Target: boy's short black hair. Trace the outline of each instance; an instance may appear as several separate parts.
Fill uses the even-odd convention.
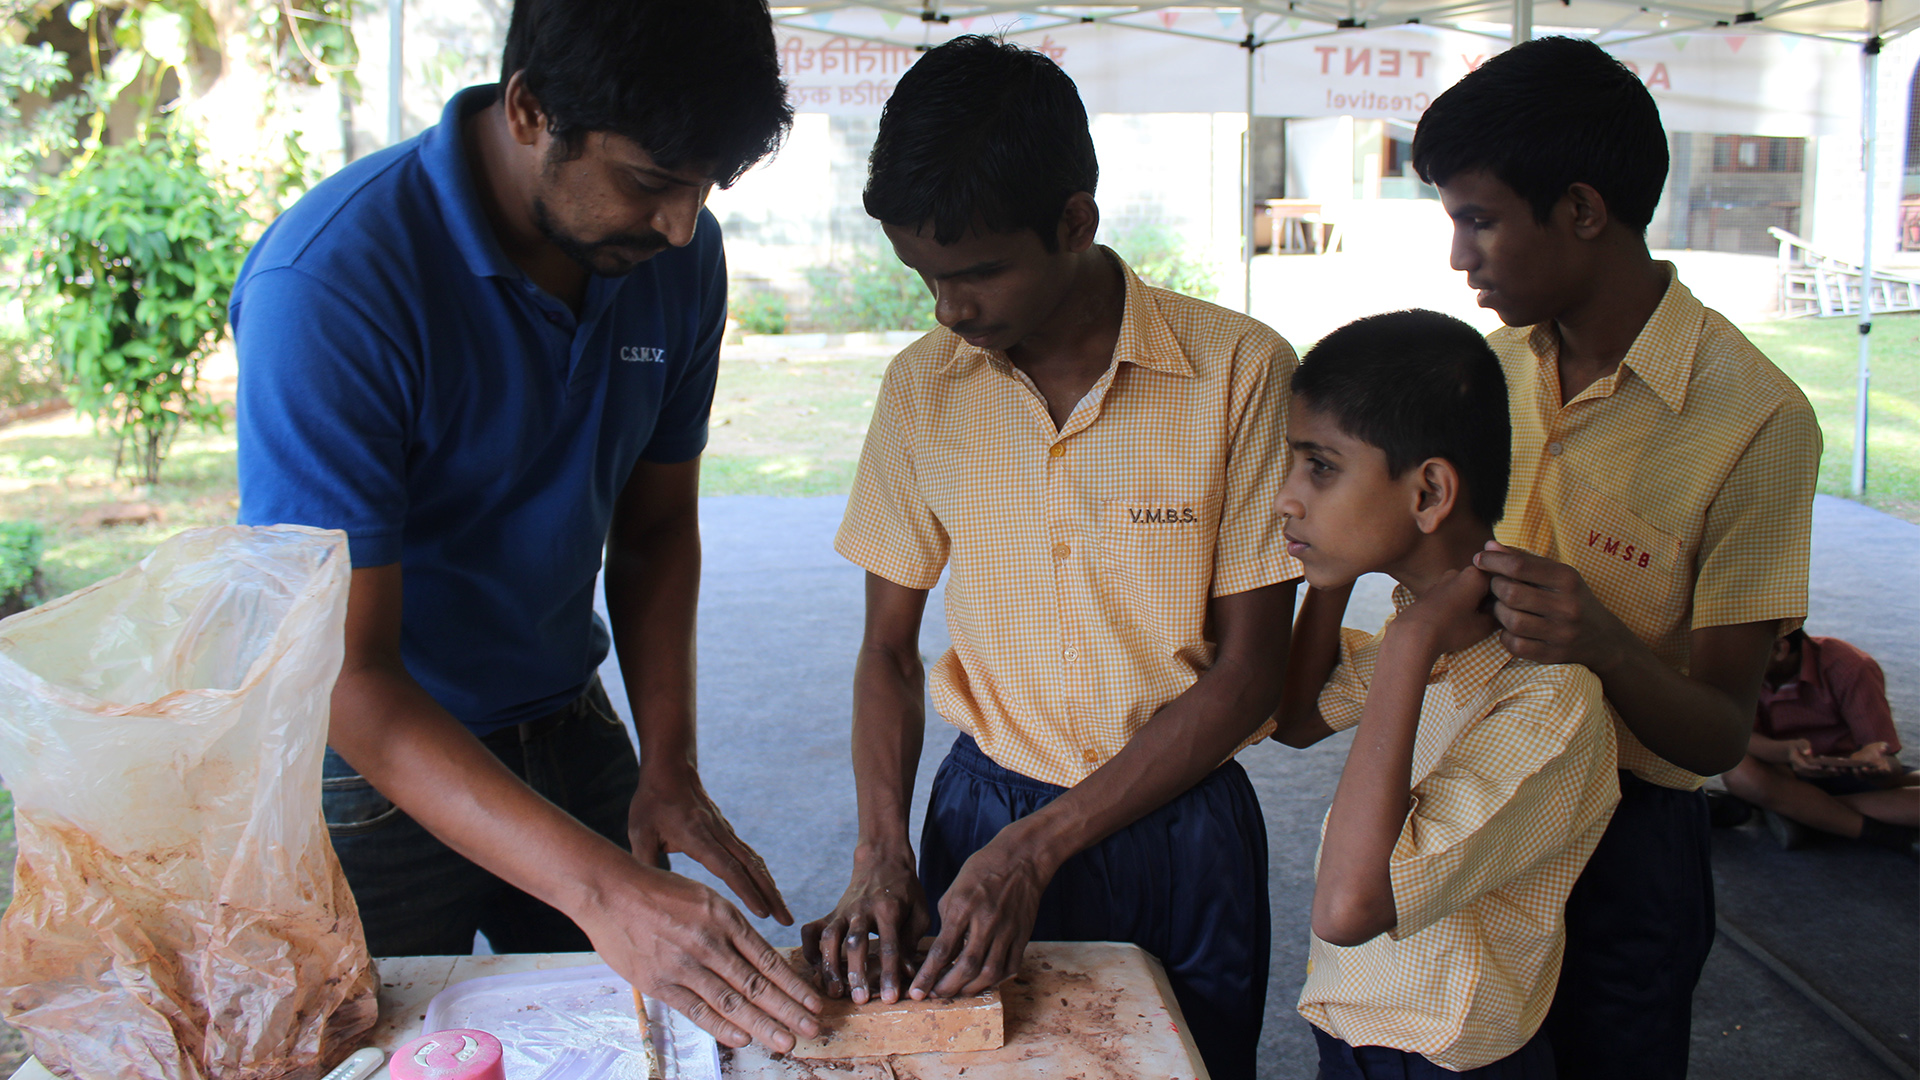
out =
[[[502,59],[501,86],[519,71],[546,116],[548,129],[570,158],[579,154],[588,132],[609,132],[633,140],[665,169],[711,163],[713,180],[726,186],[779,146],[792,121],[766,0],[515,0]]]
[[[1331,417],[1346,434],[1383,450],[1391,477],[1430,458],[1449,460],[1462,477],[1470,510],[1489,526],[1501,518],[1510,478],[1510,429],[1506,387],[1500,363],[1480,333],[1462,321],[1434,311],[1415,309],[1368,316],[1333,331],[1310,350],[1292,378],[1292,392],[1306,407]]]
[[[926,52],[900,79],[882,114],[863,200],[867,213],[885,224],[914,229],[931,222],[935,241],[951,245],[975,227],[991,232],[1036,231],[1049,252],[1057,250],[1057,227],[1067,201],[1076,192],[1094,193],[1099,171],[1085,109],[1074,83],[1050,58],[1032,50],[979,35],[965,35]]]
[[[1484,169],[1531,203],[1537,220],[1544,224],[1572,183],[1587,182],[1602,196],[1611,215],[1643,235],[1661,195],[1669,164],[1668,144],[1654,100],[1637,75],[1592,42],[1568,37],[1548,37],[1520,44],[1492,58],[1435,99],[1419,121],[1412,147],[1412,163],[1423,181],[1441,186],[1460,173]]]

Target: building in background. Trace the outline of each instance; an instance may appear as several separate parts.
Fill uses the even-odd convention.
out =
[[[944,32],[1003,32],[1054,57],[1082,86],[1101,160],[1104,235],[1173,237],[1188,258],[1215,268],[1223,303],[1237,304],[1242,240],[1242,168],[1252,155],[1250,199],[1310,204],[1319,226],[1310,244],[1301,225],[1267,221],[1266,249],[1313,250],[1335,240],[1343,253],[1384,258],[1409,247],[1428,252],[1445,223],[1408,161],[1413,127],[1431,98],[1499,49],[1500,26],[1481,34],[1411,24],[1266,43],[1255,54],[1251,138],[1246,107],[1248,56],[1232,44],[1096,23],[1022,35],[1029,18],[956,19]],[[1861,241],[1860,65],[1858,48],[1841,42],[1724,29],[1634,41],[1611,50],[1641,75],[1659,102],[1672,139],[1669,184],[1648,234],[1655,249],[1763,257],[1778,249],[1766,228],[1778,226],[1841,258],[1857,258]],[[776,28],[799,116],[785,148],[711,203],[728,233],[730,270],[744,289],[773,289],[804,306],[808,268],[885,255],[880,232],[859,207],[867,153],[891,85],[917,56],[898,17],[851,7]],[[494,77],[509,0],[410,0],[405,14],[404,134],[424,128],[458,87]],[[1906,36],[1888,43],[1883,58],[1876,219],[1888,258],[1920,247],[1920,150],[1910,136],[1920,47]],[[353,147],[362,154],[384,142],[388,3],[365,6],[356,23],[362,58]],[[1228,32],[1232,11],[1167,9],[1156,14],[1165,28]]]

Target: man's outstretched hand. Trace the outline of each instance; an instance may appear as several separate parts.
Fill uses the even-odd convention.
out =
[[[909,854],[880,857],[856,853],[854,877],[834,910],[825,917],[805,925],[802,930],[802,955],[830,997],[850,996],[855,1003],[864,1004],[876,995],[888,1004],[900,1000],[907,978],[914,973],[912,954],[930,923],[930,914]],[[869,935],[878,937],[877,988],[869,974]]]
[[[749,925],[739,911],[710,888],[686,878],[635,863],[625,882],[597,890],[584,917],[576,917],[602,959],[635,987],[681,1012],[724,1044],[737,1048],[755,1040],[780,1053],[793,1049],[796,1034],[814,1038],[821,1030],[815,1015],[824,1004],[811,986]]]
[[[631,850],[645,865],[664,867],[667,852],[683,853],[695,859],[726,884],[756,917],[772,917],[783,926],[794,921],[763,859],[739,837],[704,788],[696,772],[690,770],[660,771],[644,769],[629,813],[628,832]]]

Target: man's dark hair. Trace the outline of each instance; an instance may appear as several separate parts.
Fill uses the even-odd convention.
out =
[[[914,229],[931,222],[935,241],[951,245],[975,227],[991,232],[1036,231],[1049,252],[1058,250],[1057,227],[1067,200],[1076,192],[1094,193],[1099,169],[1085,109],[1073,81],[1051,60],[1038,52],[979,35],[957,37],[923,55],[902,77],[884,109],[872,155],[863,204],[869,215],[889,225]]]
[[[1803,627],[1797,627],[1782,636],[1790,645],[1793,649],[1798,650],[1802,649],[1808,640],[1808,636]]]
[[[792,123],[766,0],[515,0],[503,56],[501,86],[518,71],[547,118],[548,129],[570,158],[579,154],[588,132],[609,132],[633,140],[663,168],[710,167],[713,179],[726,186],[777,147]]]
[[[1573,183],[1586,182],[1602,196],[1610,215],[1643,235],[1660,197],[1669,166],[1668,144],[1655,102],[1639,77],[1592,42],[1568,37],[1548,37],[1520,44],[1490,59],[1434,100],[1418,123],[1412,147],[1412,163],[1423,180],[1440,186],[1463,172],[1486,170],[1529,202],[1542,225]]]
[[[1344,433],[1383,450],[1391,477],[1432,457],[1448,460],[1462,476],[1468,506],[1476,517],[1490,525],[1501,518],[1509,484],[1510,428],[1505,379],[1498,360],[1480,333],[1464,322],[1437,312],[1417,309],[1367,316],[1333,331],[1311,349],[1292,378],[1292,392],[1308,408],[1331,417]]]

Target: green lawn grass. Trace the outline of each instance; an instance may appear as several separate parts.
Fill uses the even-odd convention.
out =
[[[792,495],[842,494],[848,492],[887,359],[874,356],[820,361],[730,361],[722,364],[717,385],[708,448],[702,463],[702,494],[739,494]]]
[[[45,570],[54,596],[128,568],[163,538],[182,528],[232,522],[237,504],[234,437],[229,433],[187,431],[177,441],[158,485],[147,489],[112,476],[113,442],[79,418],[69,415],[0,429],[0,520],[38,520],[47,530]],[[814,361],[728,360],[721,366],[702,478],[702,494],[814,495],[847,492],[887,360],[881,355]],[[1920,315],[1885,316],[1876,322],[1868,504],[1913,521],[1920,521]],[[1818,490],[1845,497],[1850,475],[1857,334],[1849,321],[1796,320],[1750,324],[1741,329],[1804,388],[1818,415],[1826,438]],[[167,515],[160,525],[99,528],[80,524],[86,511],[108,503],[147,501]]]
[[[1920,314],[1879,316],[1871,333],[1873,375],[1869,397],[1868,480],[1865,503],[1920,523]],[[1855,323],[1846,319],[1799,319],[1743,325],[1749,338],[1804,389],[1819,418],[1825,440],[1817,490],[1824,493],[1849,497],[1855,427],[1856,387],[1859,338]]]
[[[44,567],[54,596],[128,568],[163,538],[182,528],[232,522],[237,504],[234,437],[229,433],[187,431],[177,441],[158,485],[147,489],[112,476],[113,444],[82,419],[69,415],[0,429],[0,520],[37,520],[48,530]],[[887,360],[881,355],[822,360],[726,360],[721,366],[701,484],[702,494],[815,495],[848,491]],[[1868,505],[1920,522],[1920,315],[1896,315],[1876,321]],[[1858,335],[1851,322],[1800,320],[1747,324],[1746,334],[1804,388],[1818,415],[1826,438],[1818,490],[1835,495],[1848,495]],[[148,501],[167,515],[159,525],[99,528],[80,524],[86,511],[108,503]]]

